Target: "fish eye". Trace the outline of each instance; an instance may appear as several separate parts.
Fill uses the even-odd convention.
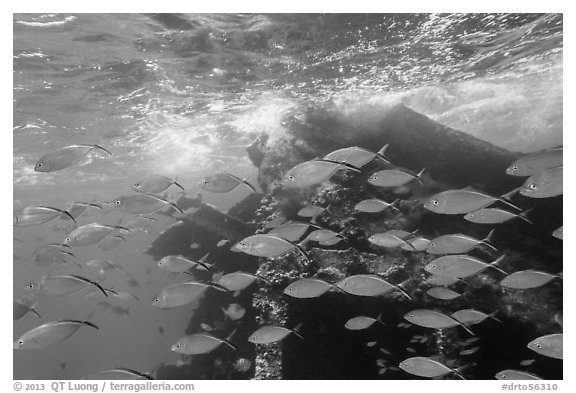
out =
[[[431,242],[430,245],[431,247],[435,247],[436,245],[436,243],[435,242]]]
[[[119,205],[121,203],[120,200],[116,200],[113,202],[117,205]]]
[[[500,375],[501,379],[507,379],[507,375],[506,374],[502,374]]]
[[[134,186],[135,187],[140,187],[140,184],[139,183],[135,183]]]
[[[537,189],[537,185],[535,183],[531,183],[528,187],[533,190]]]
[[[289,175],[288,178],[288,180],[293,181],[295,180],[295,177],[293,175]]]
[[[19,340],[18,343],[21,347],[24,343],[24,341],[23,340]]]
[[[439,202],[437,201],[439,200],[432,200],[431,203],[435,206],[437,206]]]
[[[154,300],[154,302],[158,303],[159,302],[159,298],[157,297],[155,297]]]
[[[42,163],[37,163],[37,166],[40,167],[42,166]]]
[[[433,270],[434,269],[437,267],[435,264],[431,264],[430,266]]]
[[[541,343],[537,342],[536,341],[535,346],[539,349],[543,348],[542,347]]]
[[[513,170],[515,171],[519,169],[518,166],[513,166],[512,169]]]

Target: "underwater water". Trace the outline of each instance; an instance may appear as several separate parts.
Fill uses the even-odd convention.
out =
[[[64,242],[74,226],[62,217],[34,226],[14,226],[14,300],[33,294],[27,285],[47,275],[80,275],[116,291],[128,291],[138,299],[119,300],[86,290],[66,296],[41,298],[35,309],[42,317],[29,313],[14,322],[14,340],[40,324],[62,319],[89,320],[100,329],[82,328],[70,338],[46,349],[14,352],[14,379],[79,379],[107,369],[126,367],[161,378],[244,379],[266,375],[266,366],[255,360],[261,354],[246,336],[263,322],[252,297],[257,287],[236,296],[209,288],[201,298],[186,306],[164,309],[152,306],[153,298],[166,286],[189,278],[167,275],[156,264],[163,256],[181,254],[196,260],[210,251],[211,272],[194,271],[195,280],[209,282],[218,271],[257,270],[258,259],[215,245],[244,231],[243,223],[213,221],[220,211],[248,223],[249,235],[262,228],[260,208],[275,198],[271,193],[263,203],[245,186],[218,193],[205,190],[197,183],[214,173],[232,173],[267,194],[269,184],[246,150],[265,133],[270,147],[293,131],[293,119],[314,125],[303,129],[320,139],[339,124],[349,125],[344,138],[323,141],[334,149],[312,153],[310,159],[353,144],[354,138],[373,126],[390,106],[401,104],[426,119],[513,152],[530,153],[562,145],[563,19],[559,14],[84,14],[14,14],[13,71],[13,178],[14,212],[31,205],[66,209],[74,202],[100,204],[77,218],[78,227],[95,221],[103,224],[142,227],[124,234],[117,247],[108,250],[101,243],[67,248],[76,263],[40,263],[32,257],[39,246]],[[381,306],[365,298],[352,298],[342,303],[334,291],[312,303],[289,302],[288,319],[291,328],[303,321],[302,334],[313,342],[314,355],[292,335],[283,342],[281,377],[293,379],[405,379],[417,377],[402,371],[379,373],[377,346],[365,346],[380,336],[377,327],[353,337],[342,326],[353,310],[376,317]],[[479,352],[449,367],[469,366],[471,379],[491,379],[500,369],[523,369],[547,379],[562,379],[562,361],[531,352],[526,346],[536,332],[561,333],[562,281],[557,279],[546,287],[547,312],[522,314],[530,300],[525,300],[512,320],[508,300],[517,294],[487,295],[493,305],[502,305],[505,325],[490,321],[474,330],[482,339]],[[163,211],[150,216],[155,220],[139,219],[106,203],[136,193],[129,187],[154,173],[177,180],[191,200],[199,192],[203,202],[217,210],[184,225]],[[529,227],[517,225],[495,230],[494,242],[536,237],[548,245],[523,249],[524,256],[552,258],[547,271],[555,274],[562,270],[562,244],[549,233],[561,224],[561,197],[542,202],[533,212],[536,225]],[[410,356],[430,356],[434,351],[414,344],[416,354],[405,350],[412,335],[432,333],[400,326],[403,312],[397,310],[382,317],[394,339],[382,344],[395,364]],[[239,348],[237,353],[224,346],[207,355],[182,356],[170,349],[182,336],[202,331],[202,322],[213,335],[225,339],[235,328],[240,331],[229,340]],[[79,162],[59,171],[41,172],[34,170],[39,158],[64,146],[95,143],[112,152],[91,151]],[[98,258],[119,263],[130,275],[91,268],[85,263]],[[422,234],[440,231],[450,217],[422,219]],[[247,308],[244,317],[234,321],[220,310],[233,302]],[[161,196],[180,205],[180,190],[172,184]],[[183,368],[193,363],[194,371],[170,374],[171,366]],[[429,302],[418,298],[411,308],[429,308]],[[548,208],[552,213],[545,225],[537,222]],[[252,365],[246,370],[235,362],[247,357]],[[482,238],[489,230],[475,227],[473,235]],[[306,117],[309,108],[329,116]],[[347,311],[336,317],[330,311],[340,305]],[[363,146],[376,153],[386,141],[376,146]],[[368,245],[365,239],[355,240],[359,249]],[[417,139],[404,141],[408,146],[424,143]],[[400,146],[389,145],[390,159]],[[349,191],[347,203],[359,203]],[[312,201],[301,199],[290,203],[303,205]],[[470,298],[460,308],[474,307]],[[373,253],[386,256],[388,251],[381,249]],[[402,157],[405,162],[418,157]]]

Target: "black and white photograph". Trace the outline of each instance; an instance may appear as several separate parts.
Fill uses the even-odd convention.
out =
[[[203,380],[374,380],[386,387],[385,381],[454,380],[464,389],[470,381],[542,380],[538,390],[556,390],[563,379],[563,69],[564,13],[488,12],[356,12],[231,13],[47,12],[49,5],[33,13],[12,13],[13,377],[17,381],[49,380],[79,383],[94,380],[175,380],[200,383],[181,390],[197,390]],[[335,383],[324,391],[343,391]]]

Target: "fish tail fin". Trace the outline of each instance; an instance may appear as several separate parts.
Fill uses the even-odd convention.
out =
[[[295,328],[291,329],[292,332],[301,339],[304,340],[304,338],[300,332],[301,328],[302,328],[303,324],[301,321]]]
[[[210,252],[208,252],[200,258],[198,262],[202,264],[204,264],[208,258],[210,254]]]
[[[422,168],[415,177],[416,180],[423,186],[424,184],[421,179],[422,174],[423,175],[426,170],[426,168]]]
[[[97,326],[93,323],[89,321],[85,320],[84,321],[80,321],[80,323],[84,324],[84,325],[92,327],[98,330],[99,330],[99,327]]]
[[[556,276],[558,278],[563,279],[563,271],[559,272]]]
[[[470,328],[470,327],[459,321],[457,321],[459,325],[463,328],[469,333],[473,336],[477,336],[476,335]]]
[[[31,310],[37,317],[41,319],[42,318],[40,314],[33,308],[30,308],[30,312]]]
[[[467,281],[461,278],[459,278],[459,281],[463,282],[465,285],[470,286],[472,285]]]
[[[82,280],[91,284],[95,286],[103,293],[105,297],[109,297],[106,291],[112,292],[113,293],[117,293],[111,290],[108,290],[102,287],[99,282],[93,281],[79,276],[75,276],[78,278],[82,279]]]
[[[307,238],[298,243],[298,244],[293,243],[300,254],[310,263],[311,261],[308,256],[303,247],[309,241],[311,241]]]
[[[385,162],[385,163],[390,164],[390,162],[386,156],[385,157],[385,153],[389,146],[389,144],[385,144],[376,154],[376,156]]]
[[[496,315],[499,311],[497,310],[493,312],[488,315],[488,317],[492,319],[497,322],[502,323],[502,320],[496,317]]]
[[[382,326],[386,326],[386,324],[382,321],[382,317],[383,311],[381,311],[378,315],[376,319],[376,321],[382,325]]]
[[[508,273],[496,265],[498,265],[507,255],[505,254],[503,254],[494,261],[489,264],[489,266],[499,271],[505,275],[506,277],[508,274]]]
[[[106,153],[111,156],[112,156],[112,153],[103,147],[97,144],[91,146],[94,147],[92,148],[98,149]]]
[[[400,212],[400,209],[398,208],[398,204],[400,201],[399,197],[398,199],[397,197],[393,202],[388,205],[394,210],[398,212]]]
[[[499,251],[491,242],[491,240],[495,231],[495,229],[492,229],[485,238],[479,242],[487,246],[493,250],[497,252]]]
[[[501,195],[498,199],[499,200],[505,204],[519,211],[523,210],[522,209],[512,203],[511,204],[511,199],[520,189],[520,187],[518,187],[505,194]]]
[[[394,286],[398,291],[399,291],[406,297],[410,300],[414,300],[413,299],[407,291],[403,288],[402,287],[405,283],[413,279],[409,279],[404,282]]]
[[[119,225],[114,225],[114,229],[116,229],[123,232],[130,233],[131,231],[131,230],[123,226]]]
[[[242,183],[246,185],[246,186],[252,190],[252,192],[257,193],[257,191],[255,187],[245,179],[241,179]]]
[[[533,207],[530,208],[518,214],[517,216],[526,222],[530,224],[535,225],[533,221],[532,221],[528,218],[528,214],[535,208]]]
[[[62,215],[63,215],[71,219],[74,223],[77,228],[77,223],[75,219],[70,213],[70,212],[66,210],[67,211],[61,211]]]
[[[184,214],[184,213],[183,209],[178,206],[175,202],[167,202],[167,204],[179,212],[179,213]]]
[[[173,179],[173,184],[179,188],[185,193],[185,189],[178,181],[178,176],[177,174],[174,180]]]
[[[238,349],[236,345],[235,345],[230,341],[235,334],[237,330],[238,329],[234,329],[223,341],[223,343],[227,345],[232,349],[235,351],[238,351]]]
[[[104,288],[105,291],[109,293],[111,293],[115,295],[117,295],[119,294],[115,291],[111,289]]]

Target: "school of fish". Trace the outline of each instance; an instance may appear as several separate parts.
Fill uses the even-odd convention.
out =
[[[139,301],[136,297],[118,288],[106,288],[103,282],[108,275],[117,272],[127,277],[133,285],[139,285],[135,278],[117,262],[98,258],[81,264],[75,261],[74,247],[96,246],[104,253],[127,241],[136,230],[145,228],[144,221],[155,220],[154,214],[171,209],[183,215],[184,211],[175,201],[159,194],[174,186],[185,194],[185,188],[175,179],[159,174],[152,174],[127,185],[134,193],[98,203],[73,202],[65,209],[40,205],[26,207],[14,212],[13,226],[20,227],[42,225],[58,218],[70,225],[62,242],[45,244],[36,249],[30,258],[41,266],[85,267],[98,271],[98,281],[78,274],[47,275],[27,285],[29,295],[14,300],[14,322],[32,313],[40,319],[42,299],[88,292],[91,296],[114,297]],[[427,253],[437,257],[422,268],[430,275],[425,282],[433,286],[425,293],[430,297],[448,302],[463,295],[447,287],[490,269],[502,275],[501,287],[514,290],[530,290],[564,278],[562,273],[531,270],[507,271],[505,267],[506,256],[492,243],[495,233],[492,228],[482,240],[460,233],[446,234],[429,239],[421,233],[396,230],[371,234],[367,240],[377,250],[397,248],[407,252]],[[489,194],[469,187],[442,191],[422,201],[424,209],[437,214],[458,215],[471,222],[492,225],[519,218],[529,223],[530,208],[523,212],[511,200],[517,193],[530,198],[550,198],[562,195],[562,146],[524,156],[510,165],[506,174],[527,177],[523,185],[501,196]],[[157,268],[173,278],[188,274],[187,281],[167,285],[149,302],[150,306],[168,309],[180,307],[199,300],[206,291],[228,292],[234,295],[254,284],[273,285],[265,278],[248,272],[238,271],[226,274],[213,272],[213,264],[209,263],[210,253],[196,261],[178,255],[169,255],[158,261]],[[308,221],[290,221],[268,226],[269,232],[252,234],[232,245],[231,250],[260,258],[276,259],[294,253],[310,262],[307,248],[312,244],[329,247],[347,240],[345,235],[320,226],[316,219],[323,214],[329,214],[332,208],[307,204],[297,214]],[[327,180],[340,170],[361,174],[365,165],[375,160],[384,165],[392,165],[385,154],[389,146],[385,146],[375,153],[359,147],[348,147],[331,152],[324,157],[301,163],[288,170],[280,180],[284,188],[312,187]],[[282,292],[296,299],[316,298],[330,291],[346,296],[360,296],[367,300],[395,291],[410,301],[412,297],[405,283],[393,283],[376,274],[356,274],[332,283],[315,277],[301,278],[290,283]],[[449,313],[431,309],[413,308],[400,322],[437,330],[460,327],[475,339],[472,327],[488,318],[500,321],[495,315],[471,308]],[[101,329],[89,320],[63,319],[42,324],[22,334],[13,344],[15,350],[37,350],[59,344],[74,335],[83,327],[92,327],[91,335]],[[203,323],[203,330],[181,337],[170,349],[182,355],[199,355],[209,353],[223,345],[231,350],[239,351],[234,341],[235,329],[224,337],[210,333],[211,327]],[[450,374],[465,380],[465,370],[453,368],[433,356],[413,356],[390,368],[379,359],[380,374],[393,369],[423,378],[435,378]],[[102,146],[77,144],[64,147],[41,157],[33,169],[39,173],[64,170],[76,164],[93,151],[113,154]],[[424,185],[425,167],[415,174],[396,168],[376,171],[366,181],[373,187],[395,189],[413,182]],[[249,342],[258,345],[277,343],[292,335],[306,341],[305,329],[302,322],[293,327],[262,325],[247,338]],[[256,188],[246,180],[229,173],[214,173],[197,182],[201,189],[215,193],[227,193],[242,185],[257,193]],[[540,356],[563,360],[563,334],[557,332],[532,339],[525,346]],[[91,208],[94,218],[103,207],[115,209],[133,219],[130,223],[110,225],[93,222],[79,226],[77,220]],[[379,214],[386,210],[400,211],[399,200],[367,199],[355,202],[355,210],[360,214]],[[125,368],[96,370],[86,379],[152,379],[148,373]],[[376,325],[387,328],[380,316],[359,315],[348,320],[342,328],[360,331]],[[521,370],[505,369],[495,375],[495,379],[542,379],[536,375]],[[241,304],[232,303],[221,311],[230,320],[239,321],[247,311]],[[197,281],[194,277],[195,269],[214,273],[210,282]],[[235,367],[247,372],[252,365],[247,359],[239,358]],[[467,253],[481,247],[491,258],[480,259]],[[562,241],[563,231],[560,225],[551,235]],[[460,352],[464,357],[476,352],[479,346]],[[217,246],[225,246],[229,240],[223,239]]]

